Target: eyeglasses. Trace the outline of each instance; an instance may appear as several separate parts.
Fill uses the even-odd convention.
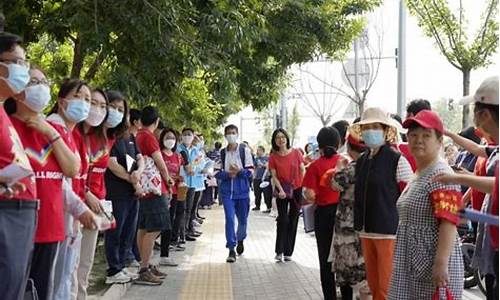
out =
[[[40,80],[32,78],[28,83],[28,86],[39,85],[39,84],[48,86],[49,87],[50,87],[52,83],[49,80],[45,79]]]
[[[17,64],[25,67],[28,68],[30,67],[30,62],[24,59],[0,59],[0,62],[2,62],[6,64]]]

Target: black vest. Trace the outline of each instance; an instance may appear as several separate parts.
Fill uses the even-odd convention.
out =
[[[397,167],[401,154],[395,150],[389,145],[384,145],[372,159],[369,158],[369,151],[367,151],[357,160],[356,167],[355,197],[354,208],[354,226],[355,230],[359,231],[363,230],[368,233],[389,234],[395,234],[398,226],[398,215],[396,205],[397,200],[400,195],[400,190],[396,177]]]

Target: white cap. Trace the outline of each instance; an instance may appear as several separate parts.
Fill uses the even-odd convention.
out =
[[[460,105],[466,105],[472,103],[480,103],[494,105],[499,105],[499,76],[493,76],[484,80],[476,91],[474,95],[469,95],[459,101]]]

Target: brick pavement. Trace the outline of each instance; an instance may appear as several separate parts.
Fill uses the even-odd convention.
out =
[[[131,300],[141,299],[154,300],[211,300],[268,299],[272,300],[285,299],[322,299],[315,239],[308,234],[304,234],[302,222],[299,223],[296,247],[292,262],[282,263],[274,263],[275,220],[264,213],[250,211],[248,228],[248,237],[245,243],[245,252],[233,265],[225,262],[228,252],[225,248],[224,227],[224,216],[222,207],[215,207],[211,210],[200,210],[201,214],[208,217],[202,227],[203,235],[195,242],[188,242],[186,252],[172,252],[172,256],[180,263],[179,267],[161,267],[169,275],[161,286],[149,286],[131,285],[124,299]],[[464,298],[473,300],[484,299],[476,289],[465,293]],[[159,254],[155,252],[155,263]]]

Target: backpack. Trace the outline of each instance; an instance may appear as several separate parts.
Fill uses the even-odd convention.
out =
[[[246,149],[246,145],[242,143],[240,144],[239,145],[239,154],[243,168],[245,168],[246,155],[245,151]],[[221,169],[224,169],[225,165],[226,152],[226,148],[225,148],[221,150],[221,157],[222,165]]]

